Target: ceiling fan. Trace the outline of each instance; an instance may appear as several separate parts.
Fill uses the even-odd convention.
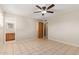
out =
[[[48,7],[45,6],[41,7],[38,5],[35,6],[41,10],[33,13],[40,13],[41,11],[43,17],[45,13],[55,13],[53,11],[49,11],[49,9],[50,9],[56,5],[52,4]]]

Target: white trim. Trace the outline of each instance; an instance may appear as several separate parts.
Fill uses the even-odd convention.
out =
[[[74,43],[62,40],[60,40],[48,37],[50,38],[47,39],[55,41],[62,43],[73,46],[78,47],[79,47],[79,45]]]

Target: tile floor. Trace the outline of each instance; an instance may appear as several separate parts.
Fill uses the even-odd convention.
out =
[[[79,47],[76,47],[68,45],[54,41],[48,40],[36,39],[38,40],[34,39],[36,40],[22,40],[24,41],[20,40],[15,42],[12,42],[10,41],[3,45],[0,45],[0,54],[3,55],[78,55],[79,53]]]

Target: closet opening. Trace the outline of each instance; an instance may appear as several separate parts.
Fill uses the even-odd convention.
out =
[[[47,20],[42,21],[44,20],[38,22],[38,39],[48,39],[48,24]]]

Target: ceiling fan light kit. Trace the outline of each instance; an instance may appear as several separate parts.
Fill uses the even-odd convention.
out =
[[[44,11],[40,12],[43,13],[44,13],[44,14],[48,12]]]

